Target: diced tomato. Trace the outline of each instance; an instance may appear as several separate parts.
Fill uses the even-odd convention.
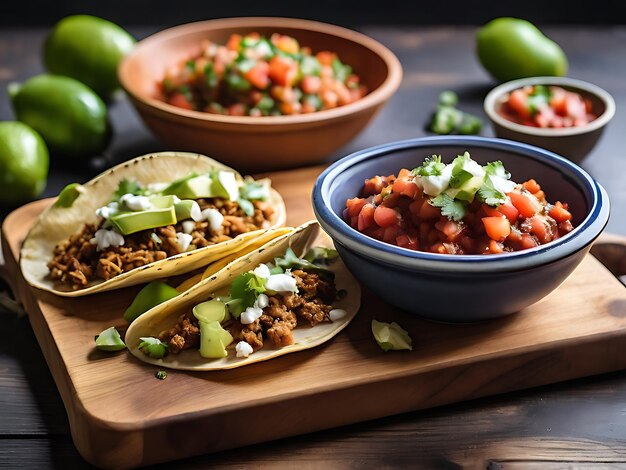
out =
[[[498,254],[503,252],[504,248],[503,244],[494,240],[490,240],[489,245],[489,252],[493,254]]]
[[[519,211],[522,216],[527,218],[531,217],[537,213],[538,200],[533,201],[529,198],[533,196],[523,193],[514,192],[514,191],[507,194],[515,208]]]
[[[359,213],[367,201],[362,198],[355,197],[346,201],[347,215],[350,217],[358,216]]]
[[[481,210],[486,214],[484,215],[491,217],[497,217],[502,215],[498,210],[498,208],[494,207],[492,207],[486,204],[482,204]]]
[[[522,117],[530,117],[530,111],[528,106],[527,97],[526,93],[521,89],[512,91],[507,102],[510,107],[518,114]]]
[[[398,226],[396,225],[393,225],[385,227],[383,237],[383,241],[387,242],[388,243],[394,243],[399,235],[402,235],[403,233],[402,229]]]
[[[371,226],[375,225],[374,214],[376,208],[371,204],[365,204],[359,213],[358,218],[358,230],[363,231]]]
[[[523,187],[531,193],[535,193],[541,190],[541,189],[540,185],[533,179],[531,179],[523,183]]]
[[[362,193],[365,196],[367,196],[379,193],[384,189],[385,183],[381,176],[376,176],[365,181]]]
[[[279,49],[287,53],[292,54],[296,54],[299,52],[300,48],[299,44],[297,40],[289,36],[276,34],[273,34],[271,38],[271,42]]]
[[[290,58],[276,55],[269,61],[269,77],[277,84],[283,86],[291,86],[297,77],[298,73],[298,63]]]
[[[169,103],[180,108],[190,110],[194,110],[193,104],[189,101],[187,99],[182,93],[177,92],[172,95],[169,99]]]
[[[566,209],[565,209],[561,203],[557,201],[551,209],[550,208],[549,215],[558,223],[572,220],[572,214]]]
[[[426,202],[422,204],[420,211],[420,217],[422,217],[422,219],[430,219],[437,218],[441,216],[441,212],[439,208],[432,206],[430,203]]]
[[[397,193],[390,193],[385,197],[383,198],[382,205],[386,207],[393,208],[397,206],[403,196],[401,194]]]
[[[451,220],[445,220],[445,221],[441,230],[451,242],[455,242],[463,231],[463,227],[455,221]]]
[[[521,240],[520,243],[520,249],[526,249],[533,248],[537,246],[537,242],[535,240],[531,235],[527,234],[522,234]]]
[[[511,227],[509,222],[507,218],[503,216],[498,217],[485,217],[481,219],[483,223],[487,234],[492,240],[499,241],[504,241],[509,235],[511,231]]]
[[[244,104],[240,103],[235,103],[227,108],[229,114],[233,116],[242,116],[246,115],[246,107]]]
[[[382,227],[386,227],[399,224],[400,216],[397,211],[391,208],[381,205],[376,208],[374,214],[374,219],[377,225]]]
[[[519,210],[511,203],[507,202],[502,204],[497,207],[498,212],[504,215],[509,221],[512,224],[516,222],[519,216]]]
[[[407,234],[400,234],[396,239],[396,243],[399,247],[415,250],[419,250],[419,247],[417,237]]]
[[[406,196],[410,198],[415,198],[419,192],[419,188],[415,182],[413,181],[412,177],[403,176],[399,176],[393,183],[393,192],[401,194]]]
[[[409,211],[415,216],[419,216],[421,212],[421,207],[423,203],[427,200],[423,198],[419,198],[412,202],[409,206]]]
[[[321,79],[316,76],[303,76],[301,84],[302,91],[306,94],[316,94],[320,91],[321,87]]]
[[[397,179],[408,177],[412,178],[413,176],[410,170],[403,168],[398,173]]]
[[[226,45],[227,49],[239,52],[242,38],[242,36],[238,34],[232,34],[229,39]]]
[[[321,51],[316,54],[316,56],[317,60],[323,65],[329,65],[329,67],[336,58],[337,57],[335,53],[328,51]]]
[[[546,221],[544,217],[536,215],[530,219],[530,233],[536,236],[539,242],[543,244],[548,242],[552,240],[552,236],[550,228]]]
[[[244,78],[247,80],[255,87],[263,90],[267,88],[270,82],[269,74],[269,64],[264,61],[259,61],[258,63],[244,74]]]

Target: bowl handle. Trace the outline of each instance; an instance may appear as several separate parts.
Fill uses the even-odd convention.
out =
[[[608,233],[602,233],[598,238],[590,250],[592,255],[596,258],[615,276],[621,281],[626,284],[626,237],[620,235]]]

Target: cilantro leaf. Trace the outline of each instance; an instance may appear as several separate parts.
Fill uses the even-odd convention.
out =
[[[462,220],[465,214],[466,202],[453,199],[451,196],[445,193],[441,193],[436,197],[430,200],[430,204],[441,209],[441,214],[455,221],[459,221]]]
[[[304,259],[310,262],[315,264],[320,263],[326,263],[335,260],[338,256],[338,252],[334,249],[322,247],[314,247],[309,249],[305,255]]]
[[[275,258],[275,265],[285,270],[290,269],[301,269],[305,271],[316,273],[321,276],[332,279],[334,278],[334,273],[324,267],[303,258],[299,258],[291,248],[287,248],[284,257],[279,257]]]
[[[422,166],[416,168],[412,170],[412,174],[416,176],[437,176],[441,175],[446,165],[441,161],[441,156],[435,155],[430,156],[432,157],[427,157]]]
[[[245,272],[236,277],[231,285],[231,294],[232,300],[227,303],[229,310],[233,317],[238,318],[242,312],[248,308],[253,306],[259,294],[265,292],[265,279],[261,278],[252,272]]]
[[[141,342],[139,345],[139,349],[145,354],[153,358],[159,359],[164,357],[168,349],[168,345],[157,338],[151,337],[140,337]]]
[[[142,195],[144,191],[141,186],[137,181],[124,179],[118,184],[118,189],[114,192],[113,197],[113,201],[119,201],[120,198],[126,194]]]
[[[486,175],[490,175],[495,176],[506,179],[510,179],[511,175],[504,167],[501,161],[493,161],[495,162],[486,163],[488,164],[482,167],[485,171]]]
[[[506,202],[506,195],[496,189],[490,179],[486,178],[484,183],[478,191],[479,200],[490,206],[497,206]]]

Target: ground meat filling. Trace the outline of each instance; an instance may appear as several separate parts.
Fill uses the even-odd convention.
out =
[[[268,339],[273,347],[281,347],[294,343],[292,331],[300,324],[305,323],[312,327],[324,321],[330,321],[329,314],[333,308],[331,304],[336,300],[337,293],[334,283],[324,279],[315,273],[310,273],[300,270],[292,271],[299,292],[293,294],[269,296],[269,305],[263,309],[263,315],[252,324],[244,325],[237,321],[233,321],[229,328],[234,340],[247,342],[255,351],[262,348],[264,344],[264,339]],[[168,345],[168,353],[178,354],[181,350],[199,346],[199,337],[198,320],[190,313],[181,315],[178,322],[172,329],[164,331],[159,334],[159,339]],[[193,332],[190,327],[196,327]]]
[[[105,221],[101,220],[99,225],[87,223],[80,232],[71,236],[69,240],[55,247],[52,261],[49,262],[50,277],[58,286],[75,290],[83,288],[96,279],[108,280],[122,273],[177,254],[182,253],[175,236],[177,232],[183,232],[182,221],[175,225],[141,231],[124,237],[124,245],[117,247],[111,247],[98,252],[95,245],[88,243]],[[189,250],[205,247],[229,240],[243,233],[267,227],[274,212],[270,204],[260,201],[252,201],[255,208],[254,215],[247,216],[236,201],[213,198],[197,200],[202,210],[209,208],[217,209],[225,217],[222,226],[216,231],[211,231],[208,221],[196,222],[191,234],[193,238]],[[154,241],[153,233],[161,242]]]

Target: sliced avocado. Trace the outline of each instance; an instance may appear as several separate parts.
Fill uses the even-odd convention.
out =
[[[181,187],[190,179],[199,175],[195,172],[189,174],[172,182],[166,187],[161,192],[161,194],[166,195],[176,195]]]
[[[99,334],[95,339],[96,349],[107,351],[118,351],[126,348],[126,347],[120,336],[119,332],[113,327],[110,327]]]
[[[121,212],[114,215],[108,219],[118,230],[123,235],[127,235],[147,229],[176,224],[177,220],[174,206],[162,209],[152,209],[144,211],[134,212]]]
[[[178,295],[179,293],[176,289],[160,281],[153,281],[140,290],[131,304],[125,312],[123,318],[130,323],[147,311],[156,306]]]
[[[225,171],[219,171],[212,174],[212,182],[211,189],[216,195],[212,197],[219,197],[235,201],[239,199],[239,186],[234,173]]]
[[[412,350],[412,340],[406,331],[395,322],[390,323],[380,322],[372,320],[371,325],[371,329],[375,339],[380,347],[386,352],[390,350]]]
[[[209,322],[199,321],[200,331],[200,356],[207,358],[219,358],[226,357],[228,354],[226,348],[233,340],[232,335],[227,331],[223,329],[218,321],[211,321]]]
[[[60,193],[57,200],[53,206],[58,207],[68,208],[72,206],[74,202],[80,195],[82,190],[82,186],[77,183],[71,183],[64,187]]]
[[[190,199],[186,199],[179,202],[175,204],[176,217],[178,221],[189,219],[193,219],[194,221],[198,221],[202,218],[201,209],[199,205],[196,201]]]
[[[201,322],[208,322],[215,321],[220,322],[227,320],[229,316],[225,303],[215,299],[214,299],[200,303],[193,308],[193,315]]]
[[[471,178],[464,183],[458,188],[451,188],[446,191],[452,198],[465,201],[472,202],[476,194],[482,185],[484,181],[484,177],[475,177],[477,176]]]
[[[149,200],[152,205],[153,209],[163,209],[171,207],[175,205],[175,198],[173,195],[159,196],[149,196]]]

